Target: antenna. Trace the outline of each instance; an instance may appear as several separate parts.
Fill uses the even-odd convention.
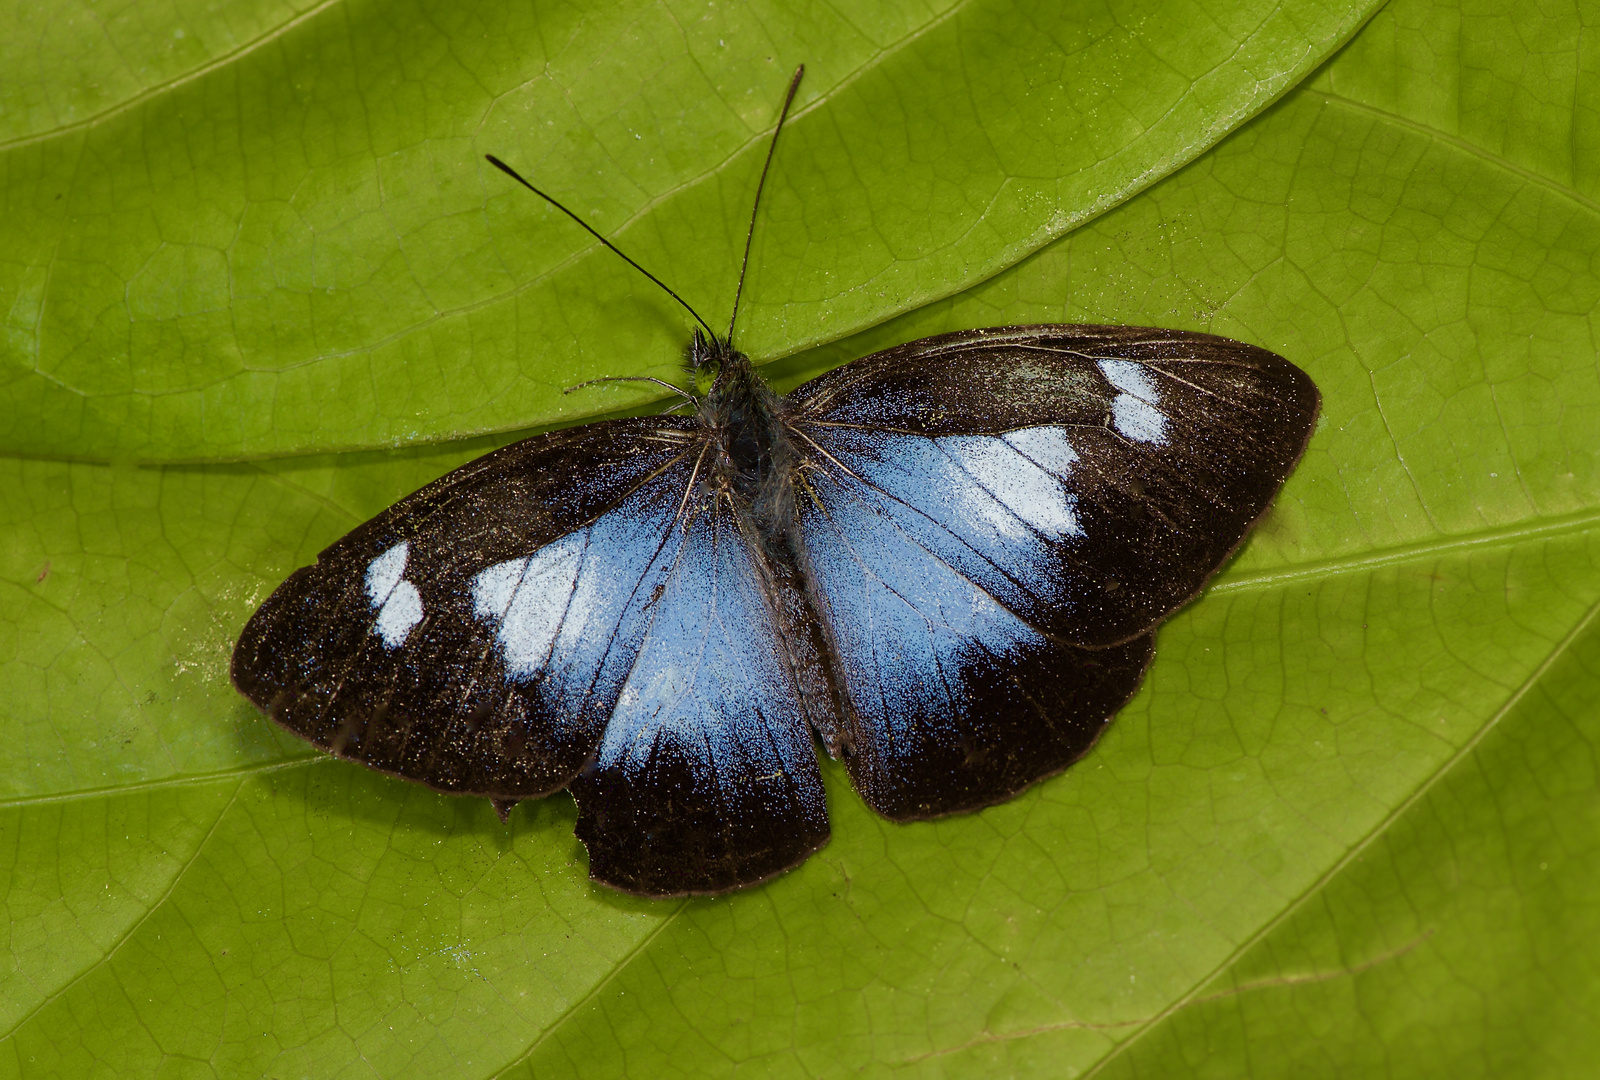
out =
[[[775,151],[778,139],[804,72],[803,64],[796,68],[777,122],[759,180],[744,251],[727,337],[727,344],[731,349],[734,325],[736,321],[752,244],[757,212],[765,182]]]
[[[485,154],[486,159],[493,165],[568,216],[610,250],[663,290],[685,309],[715,341],[715,334],[700,315],[674,291],[628,256],[574,213],[554,198],[533,185],[509,166],[494,156]]]
[[[569,394],[589,386],[604,383],[624,381],[639,381],[653,383],[673,391],[683,397],[688,403],[698,404],[699,400],[691,393],[673,384],[657,378],[640,376],[626,376],[618,377],[611,376],[592,379],[564,389],[562,394]]]

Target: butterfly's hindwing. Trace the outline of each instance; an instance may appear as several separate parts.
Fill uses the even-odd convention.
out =
[[[726,499],[703,496],[691,517],[670,571],[648,609],[648,626],[593,763],[570,787],[580,807],[578,834],[589,850],[591,875],[614,886],[649,895],[715,892],[765,879],[799,862],[828,839],[827,816],[812,737],[758,547]]]

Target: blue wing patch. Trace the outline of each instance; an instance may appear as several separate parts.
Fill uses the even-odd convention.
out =
[[[1044,645],[1044,638],[923,543],[883,507],[898,505],[872,491],[832,477],[818,477],[812,484],[827,512],[804,515],[804,531],[811,569],[824,599],[856,712],[873,726],[883,753],[901,763],[912,762],[924,737],[957,737],[954,727],[967,709],[961,671],[974,664],[1014,654],[1025,647]]]
[[[960,435],[933,437],[852,429],[813,429],[807,433],[837,467],[817,469],[818,491],[850,493],[835,515],[841,529],[852,515],[891,522],[897,531],[893,546],[910,544],[985,595],[986,601],[1026,614],[1045,608],[1070,618],[1075,582],[1058,568],[1063,553],[1086,534],[1076,496],[1068,485],[1079,459],[1069,430],[1043,425],[996,436]],[[833,508],[828,494],[821,501]]]
[[[544,546],[530,556],[498,562],[475,574],[470,585],[473,614],[492,632],[506,681],[521,694],[538,699],[538,713],[567,733],[589,733],[591,743],[610,714],[638,652],[647,625],[646,608],[654,591],[664,587],[682,542],[681,531],[673,526],[673,509],[688,478],[686,469],[674,471],[590,525]]]

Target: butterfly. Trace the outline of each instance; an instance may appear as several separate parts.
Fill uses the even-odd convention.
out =
[[[696,317],[683,413],[613,420],[540,434],[477,459],[392,505],[291,575],[249,619],[231,660],[234,684],[275,722],[333,755],[446,792],[489,797],[503,820],[517,801],[569,789],[594,880],[646,897],[712,893],[755,884],[800,864],[830,837],[816,744],[843,762],[858,793],[879,814],[899,822],[971,811],[1003,801],[1083,757],[1139,684],[1152,656],[1154,628],[1198,593],[1269,505],[1305,449],[1320,405],[1312,379],[1282,357],[1252,345],[1201,333],[1115,326],[1041,325],[966,330],[913,341],[844,365],[779,398],[745,356]],[[768,150],[768,167],[801,74],[797,71]],[[578,220],[493,157],[491,162]]]

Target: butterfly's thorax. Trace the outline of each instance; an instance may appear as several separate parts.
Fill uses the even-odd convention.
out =
[[[786,530],[789,519],[790,481],[795,456],[783,423],[784,403],[757,374],[746,356],[724,346],[714,347],[708,359],[717,365],[717,373],[699,408],[699,419],[712,441],[714,453],[710,479],[752,517],[755,524],[769,538]]]

